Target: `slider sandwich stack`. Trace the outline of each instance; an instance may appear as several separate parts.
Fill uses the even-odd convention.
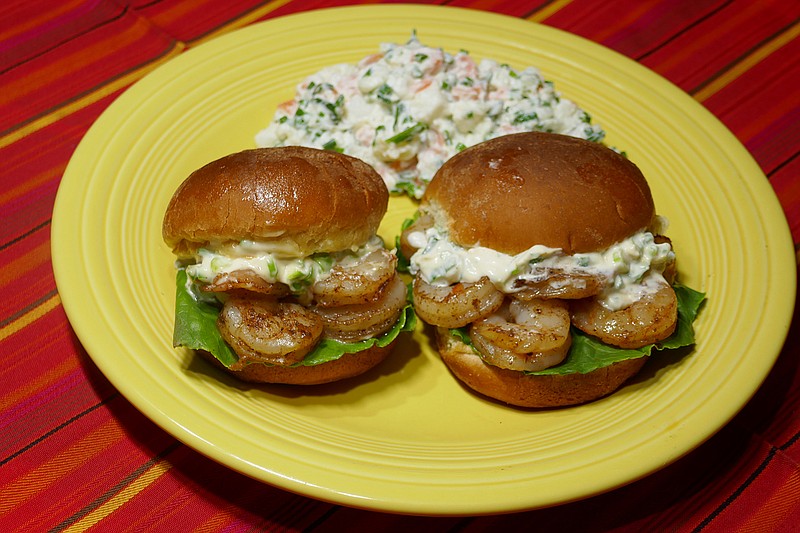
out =
[[[691,324],[704,296],[677,283],[674,251],[665,233],[667,220],[657,216],[648,183],[634,163],[603,145],[563,135],[533,132],[502,136],[468,148],[444,163],[428,186],[415,217],[405,225],[397,243],[414,279],[413,296],[416,314],[434,327],[439,354],[454,376],[473,390],[506,403],[526,407],[556,407],[583,403],[608,395],[638,373],[654,350],[684,346],[694,342]]]
[[[240,379],[255,382],[301,384],[327,383],[358,375],[376,366],[389,355],[400,333],[414,328],[415,318],[407,299],[407,285],[397,276],[395,252],[386,249],[377,231],[389,203],[386,185],[372,167],[357,159],[331,151],[297,147],[253,149],[223,157],[196,170],[178,187],[166,209],[162,230],[164,240],[177,256],[177,288],[174,344],[192,349]]]

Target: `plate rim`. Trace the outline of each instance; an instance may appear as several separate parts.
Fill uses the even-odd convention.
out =
[[[80,171],[76,169],[74,161],[80,161],[93,137],[96,126],[110,112],[106,110],[89,129],[73,155],[64,173],[64,178],[57,194],[53,212],[51,242],[54,272],[58,289],[62,297],[62,304],[73,328],[89,354],[107,377],[106,360],[98,361],[92,354],[96,344],[83,325],[76,327],[83,320],[75,305],[75,285],[67,266],[70,251],[61,246],[67,241],[61,237],[67,231],[69,207],[66,202],[62,187],[70,186]],[[258,31],[287,19],[304,20],[311,16],[317,17],[322,14],[345,17],[353,13],[366,14],[376,12],[393,13],[407,8],[423,13],[437,13],[456,10],[476,13],[480,16],[517,23],[529,24],[568,36],[572,39],[580,40],[592,47],[598,47],[613,55],[614,61],[621,61],[635,65],[678,90],[675,86],[663,78],[628,58],[598,44],[560,30],[518,18],[464,8],[414,5],[405,6],[369,5],[327,8],[288,15],[260,22],[218,37],[200,45],[161,65],[142,79],[149,79],[180,61],[191,63],[198,50],[218,46],[241,32]],[[311,488],[307,480],[258,479],[287,490],[326,501],[373,510],[414,514],[465,514],[464,509],[475,506],[450,507],[437,510],[436,506],[420,507],[416,505],[404,506],[402,502],[381,502],[370,500],[368,496],[350,495],[327,491],[324,487]],[[243,466],[220,460],[220,454],[225,454],[224,450],[216,449],[214,443],[205,441],[155,406],[148,403],[145,396],[113,381],[112,382],[128,400],[148,417],[174,437],[196,450],[246,475],[250,475]],[[739,146],[738,163],[761,175],[770,193],[775,194],[762,171],[740,143],[726,127],[699,103],[692,100],[713,121],[707,125]],[[482,514],[519,511],[536,507],[501,508],[494,505],[478,510]],[[111,104],[109,110],[120,101],[124,104],[136,91],[135,87],[141,86],[141,79]],[[783,339],[788,334],[794,302],[794,297],[783,302],[790,311],[786,320]],[[701,444],[713,435],[714,430],[691,448],[684,450],[669,459],[670,464]],[[752,392],[728,418],[729,421],[757,390],[757,385]],[[782,239],[791,245],[791,236],[786,223]],[[580,497],[586,497],[617,488],[618,484]],[[640,476],[629,479],[624,484],[632,482],[652,472],[645,472]],[[789,270],[783,264],[774,267]],[[793,253],[787,250],[786,256],[793,257]],[[781,209],[777,219],[784,217]],[[244,460],[238,457],[233,463]],[[781,352],[778,347],[775,357]]]

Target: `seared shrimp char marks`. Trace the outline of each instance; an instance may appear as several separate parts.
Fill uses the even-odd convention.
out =
[[[559,364],[564,360],[571,344],[569,311],[565,302],[558,300],[533,300],[525,301],[510,299],[495,313],[473,323],[470,329],[470,339],[485,361],[498,367],[521,371],[537,371]]]
[[[311,290],[316,304],[321,307],[336,307],[369,303],[379,292],[395,275],[396,256],[385,249],[380,249],[370,253],[351,265],[335,265],[327,276],[317,281],[312,285]]]
[[[237,290],[244,290],[275,297],[283,297],[289,295],[289,287],[283,283],[277,282],[269,282],[252,270],[239,270],[231,272],[218,274],[211,283],[201,286],[202,290],[209,292],[227,292]]]
[[[574,272],[558,271],[552,271],[544,280],[536,280],[520,278],[514,282],[514,288],[520,290],[514,293],[515,298],[522,300],[547,299],[580,299],[595,295],[601,292],[606,284],[606,279],[601,275],[578,271]]]
[[[396,275],[376,294],[373,300],[364,303],[334,307],[315,306],[314,310],[322,319],[325,337],[344,342],[354,342],[374,337],[390,329],[395,323],[406,304],[407,289],[405,283]]]
[[[312,350],[321,338],[323,331],[323,324],[321,318],[310,310],[297,304],[280,302],[270,298],[256,297],[252,295],[242,296],[232,294],[225,303],[217,319],[217,326],[225,341],[232,346],[239,356],[238,367],[250,362],[257,362],[281,365],[289,365],[301,361],[308,352]]]
[[[486,276],[473,283],[459,283],[447,286],[440,286],[427,283],[417,275],[413,285],[413,292],[415,311],[420,318],[429,324],[449,328],[459,328],[495,312],[502,304],[504,297],[503,293],[496,288]]]
[[[638,348],[664,340],[673,333],[677,323],[677,298],[671,286],[662,281],[654,291],[649,292],[632,304],[619,310],[609,310],[596,298],[575,301],[572,305],[572,324],[586,333],[594,336],[604,343],[626,349]]]

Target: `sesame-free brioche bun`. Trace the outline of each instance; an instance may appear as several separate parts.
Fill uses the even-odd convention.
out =
[[[346,354],[333,361],[311,366],[285,366],[254,363],[248,364],[240,369],[227,368],[211,354],[202,350],[198,352],[207,360],[217,367],[243,381],[254,383],[288,384],[295,385],[314,385],[334,382],[360,375],[378,365],[390,355],[396,343],[396,340],[383,347],[376,345],[358,352]]]
[[[277,249],[301,256],[319,252],[334,252],[362,244],[375,234],[388,206],[388,191],[382,179],[372,167],[358,159],[332,151],[291,146],[247,150],[220,158],[196,170],[179,186],[167,206],[162,229],[164,240],[178,256],[191,255],[197,248],[213,243],[220,244],[250,240],[268,243]]]
[[[609,366],[584,374],[576,373],[560,375],[532,375],[517,371],[501,368],[485,363],[472,348],[453,335],[446,328],[436,328],[437,348],[443,361],[456,378],[473,390],[483,395],[510,405],[533,408],[549,408],[571,406],[593,401],[608,395],[620,388],[624,382],[638,373],[648,358],[646,356],[617,362]]]
[[[598,143],[558,134],[530,132],[502,136],[473,146],[459,153],[444,164],[432,179],[421,202],[421,209],[431,214],[438,225],[446,226],[454,243],[467,247],[480,245],[508,254],[517,254],[537,244],[560,249],[569,254],[600,251],[652,225],[655,215],[654,204],[648,184],[639,169],[623,156]]]

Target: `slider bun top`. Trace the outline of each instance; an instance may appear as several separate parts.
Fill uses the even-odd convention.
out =
[[[431,181],[421,202],[421,209],[431,214],[438,225],[447,228],[453,241],[465,247],[481,245],[513,256],[537,244],[561,249],[568,254],[600,251],[652,225],[655,214],[653,200],[647,182],[638,168],[623,156],[600,144],[563,135],[533,132],[499,137],[468,148],[446,162]]]
[[[252,240],[267,243],[284,252],[305,256],[315,252],[332,252],[363,244],[376,232],[388,205],[388,191],[382,179],[372,167],[358,159],[335,152],[317,149],[291,146],[247,150],[223,157],[196,170],[177,189],[167,207],[162,228],[163,239],[179,257],[189,255],[202,246]]]

